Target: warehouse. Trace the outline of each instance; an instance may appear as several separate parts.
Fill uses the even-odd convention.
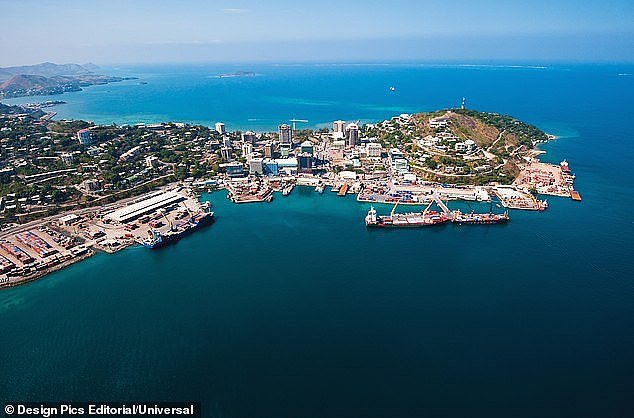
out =
[[[167,192],[161,193],[150,198],[127,206],[105,215],[104,218],[110,220],[121,223],[125,223],[136,219],[142,216],[153,212],[158,209],[163,208],[186,199],[184,195],[171,191]]]

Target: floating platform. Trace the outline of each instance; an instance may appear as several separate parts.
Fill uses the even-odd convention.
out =
[[[577,201],[581,201],[582,199],[579,193],[579,192],[572,190],[570,192],[570,196],[572,199],[573,200]]]

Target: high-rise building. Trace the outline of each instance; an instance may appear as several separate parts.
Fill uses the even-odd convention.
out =
[[[290,144],[292,141],[292,131],[290,126],[286,124],[281,124],[283,125],[279,125],[278,130],[279,136],[279,140],[281,144]]]
[[[225,124],[221,122],[217,122],[216,124],[215,122],[215,130],[220,134],[224,134],[226,133]]]
[[[267,142],[264,146],[263,148],[264,156],[268,158],[273,158],[275,153],[275,146],[273,142]]]
[[[232,149],[228,147],[222,147],[221,150],[221,157],[223,161],[231,161],[232,157]]]
[[[340,139],[344,137],[345,131],[345,121],[339,120],[333,122],[333,129],[334,133],[333,134],[333,138],[338,139]]]
[[[246,157],[253,152],[253,145],[249,142],[244,142],[242,145],[242,153],[244,157]]]
[[[305,153],[301,153],[298,157],[298,172],[305,173],[312,173],[313,163],[313,158],[311,154]]]
[[[231,138],[229,136],[225,135],[224,135],[222,139],[222,143],[224,147],[227,147],[232,148]]]
[[[255,132],[249,131],[242,133],[242,141],[246,143],[251,143],[252,145],[256,143],[257,139]]]
[[[77,137],[80,144],[85,145],[89,144],[92,142],[91,133],[89,129],[83,129],[77,132]]]
[[[357,124],[353,123],[347,125],[345,132],[346,146],[351,147],[353,147],[359,144],[359,129]]]

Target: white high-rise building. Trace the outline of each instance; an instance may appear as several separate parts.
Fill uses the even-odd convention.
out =
[[[215,125],[215,130],[220,134],[224,134],[226,133],[225,124],[221,122],[217,122]]]
[[[339,120],[333,122],[333,138],[338,139],[344,138],[345,132],[345,121]]]
[[[279,125],[278,130],[279,136],[279,140],[281,144],[290,144],[292,141],[292,131],[290,126],[286,124],[281,124],[283,125]]]
[[[248,142],[254,145],[257,140],[257,137],[255,133],[256,132],[248,131],[243,133],[242,134],[242,141],[246,143],[247,142]]]
[[[244,157],[246,157],[253,152],[253,145],[249,142],[244,142],[242,145],[242,152]]]

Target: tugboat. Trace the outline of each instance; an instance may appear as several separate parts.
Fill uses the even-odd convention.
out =
[[[366,227],[421,227],[437,225],[445,223],[452,219],[446,215],[429,209],[433,201],[421,212],[403,213],[394,213],[399,202],[396,203],[389,215],[378,215],[372,205],[365,218]]]

